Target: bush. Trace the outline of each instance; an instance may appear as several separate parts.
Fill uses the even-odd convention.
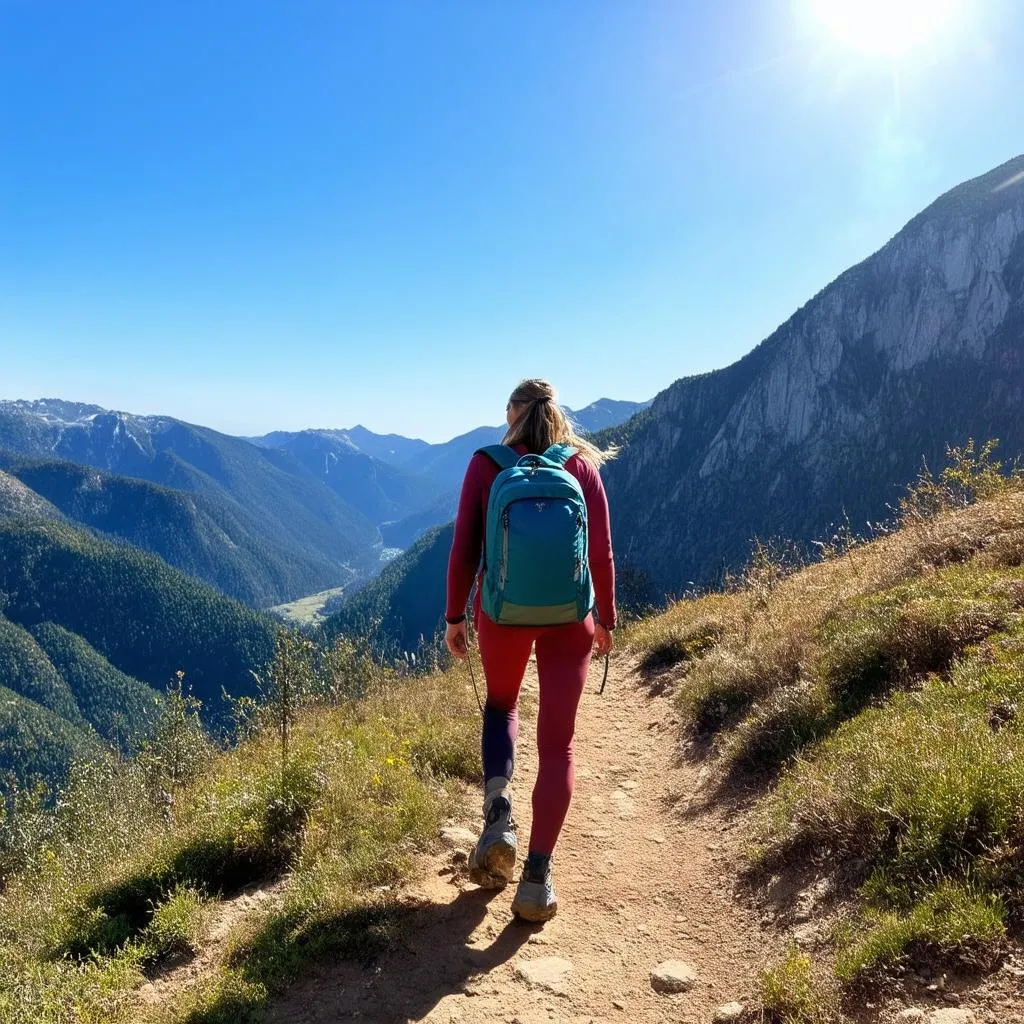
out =
[[[958,959],[973,961],[975,966],[992,967],[995,949],[1005,936],[1006,907],[1002,899],[966,883],[944,882],[905,913],[887,911],[868,913],[863,924],[866,933],[850,938],[837,956],[836,973],[841,980],[849,981],[871,969],[898,963],[909,950],[915,949],[923,954],[957,955]]]
[[[718,643],[724,632],[723,624],[716,621],[698,622],[687,628],[669,628],[664,636],[655,641],[645,652],[640,663],[641,669],[646,672],[653,672],[672,667],[682,662],[692,662],[702,657]]]
[[[780,961],[762,971],[758,979],[760,994],[766,1018],[774,1024],[824,1024],[834,1018],[833,1010],[834,1000],[831,993],[826,992],[814,978],[811,959],[793,946]]]
[[[211,902],[195,888],[178,885],[170,892],[163,902],[153,908],[152,917],[141,935],[147,959],[155,960],[171,956],[196,952],[209,924],[211,916]]]

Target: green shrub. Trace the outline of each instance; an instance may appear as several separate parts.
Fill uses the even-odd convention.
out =
[[[713,621],[682,627],[671,627],[646,650],[640,662],[640,668],[646,672],[654,672],[672,667],[682,662],[692,662],[702,657],[716,645],[723,635],[725,629],[721,623]]]
[[[209,924],[212,908],[209,899],[196,889],[180,885],[175,887],[161,903],[153,908],[152,915],[141,936],[145,949],[147,959],[155,960],[170,956],[196,952]]]
[[[746,644],[739,647],[722,646],[713,650],[693,667],[679,696],[680,706],[687,724],[697,733],[715,732],[728,723],[736,721],[759,701],[783,686],[794,683],[800,678],[804,649],[804,639],[798,635],[777,635],[759,642]]]
[[[841,980],[849,981],[871,968],[898,963],[908,951],[916,948],[923,953],[956,954],[960,960],[973,960],[976,966],[992,966],[993,950],[1005,936],[1006,907],[1002,899],[964,883],[944,882],[905,913],[889,910],[868,912],[863,923],[864,933],[856,933],[837,954],[836,973]]]
[[[758,979],[760,994],[766,1018],[774,1024],[824,1024],[833,1019],[834,998],[815,981],[810,957],[792,946],[781,960],[763,970]]]

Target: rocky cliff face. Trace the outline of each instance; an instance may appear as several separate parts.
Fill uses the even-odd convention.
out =
[[[745,358],[724,370],[676,382],[631,426],[622,456],[606,470],[620,558],[648,574],[660,594],[711,581],[725,567],[743,562],[752,537],[778,535],[797,540],[819,537],[847,511],[855,527],[882,518],[925,459],[940,464],[946,445],[999,436],[1005,456],[1024,452],[1024,161],[1022,156],[942,196],[874,255],[838,278]]]

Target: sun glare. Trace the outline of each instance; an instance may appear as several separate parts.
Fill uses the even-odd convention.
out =
[[[933,42],[950,27],[962,7],[962,0],[807,0],[813,17],[838,43],[867,56],[898,57]]]

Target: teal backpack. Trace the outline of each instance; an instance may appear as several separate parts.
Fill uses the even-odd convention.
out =
[[[478,449],[500,468],[490,492],[485,527],[481,600],[483,611],[496,623],[511,625],[553,625],[584,621],[594,605],[594,592],[588,563],[587,512],[584,495],[577,480],[564,466],[577,450],[566,445],[553,445],[541,455],[528,454],[521,457],[505,444]]]

